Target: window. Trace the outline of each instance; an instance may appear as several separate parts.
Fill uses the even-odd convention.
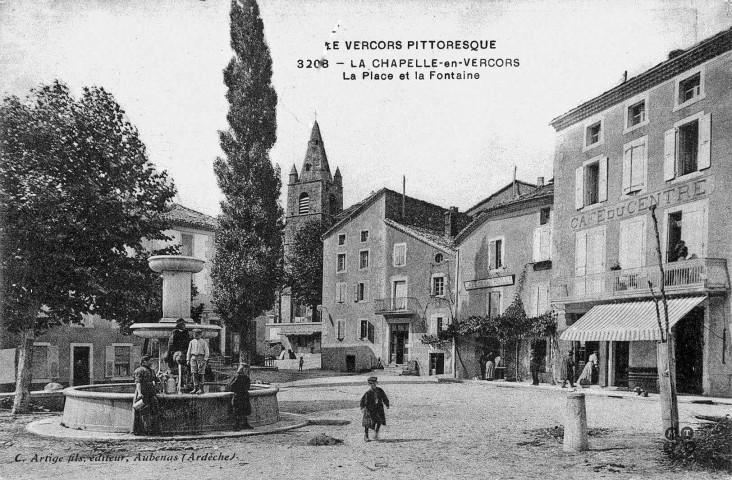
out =
[[[193,235],[189,234],[181,233],[181,247],[180,251],[182,256],[194,256],[194,239]]]
[[[700,100],[705,97],[704,82],[704,69],[701,68],[682,78],[678,79],[675,85],[675,102],[674,111],[683,108]]]
[[[345,338],[345,321],[343,320],[339,320],[338,319],[336,328],[337,332],[337,338],[340,342],[341,341]]]
[[[441,263],[444,259],[444,257],[442,253],[437,253],[435,256],[434,261],[435,259],[435,263]]]
[[[551,260],[551,227],[548,225],[538,227],[534,230],[533,243],[533,261],[536,262]]]
[[[400,243],[398,244],[394,244],[393,249],[393,266],[397,267],[406,265],[406,253],[407,247],[406,243]]]
[[[666,238],[664,244],[666,254],[665,258],[667,262],[673,262],[681,259],[682,252],[677,248],[680,242],[684,242],[686,249],[686,258],[693,256],[701,258],[706,256],[707,214],[707,201],[687,203],[676,210],[666,213],[664,233]]]
[[[337,272],[345,272],[346,270],[346,255],[347,254],[343,253],[337,255]]]
[[[346,300],[346,286],[347,284],[343,282],[340,282],[336,284],[336,302],[339,303],[344,303]]]
[[[585,129],[584,146],[583,151],[586,151],[604,143],[603,120],[601,119],[594,119],[585,124]]]
[[[370,251],[366,250],[364,251],[360,251],[359,254],[359,269],[365,269],[369,267],[369,252]]]
[[[533,314],[537,317],[544,314],[550,310],[549,295],[549,285],[547,284],[535,286],[534,294],[534,307]]]
[[[360,282],[356,284],[355,293],[355,301],[357,302],[364,301],[368,300],[368,282]]]
[[[346,234],[344,233],[338,235],[338,245],[341,246],[346,244]]]
[[[629,99],[624,103],[624,128],[623,133],[626,134],[631,132],[649,123],[648,108],[648,94],[647,92]]]
[[[627,113],[628,117],[627,128],[633,127],[645,122],[646,116],[645,104],[645,100],[642,101],[630,106]]]
[[[442,275],[432,276],[432,295],[442,297],[445,295],[445,277]]]
[[[430,328],[430,333],[436,336],[440,332],[447,329],[447,322],[445,317],[441,315],[436,315],[432,317],[432,322]]]
[[[545,208],[540,209],[540,215],[539,224],[542,225],[546,225],[550,220],[550,214],[551,210],[550,206]]]
[[[372,343],[374,343],[374,326],[367,320],[361,320],[360,329],[360,338],[363,340],[367,340]]]
[[[307,215],[310,211],[310,199],[308,193],[303,193],[299,196],[298,211],[299,215]]]
[[[575,208],[578,209],[601,202],[607,201],[607,181],[608,161],[608,157],[596,157],[585,162],[582,166],[577,168],[575,177],[576,181],[575,186]]]
[[[646,181],[647,149],[647,135],[624,145],[622,181],[622,190],[623,194],[629,194],[638,192],[645,189]]]
[[[639,216],[620,223],[619,251],[618,262],[622,269],[631,269],[644,266],[646,262],[646,249],[645,245],[646,233],[646,216]]]
[[[495,239],[489,240],[489,263],[488,270],[494,270],[506,267],[504,264],[503,238],[499,239]]]
[[[491,291],[486,294],[486,303],[487,301],[486,310],[487,313],[490,318],[494,318],[501,314],[501,291]]]
[[[131,346],[114,346],[114,377],[126,377],[131,375],[131,367],[130,363],[131,355]]]
[[[367,242],[369,237],[369,232],[368,230],[364,230],[360,232],[360,238],[361,242]]]
[[[674,128],[665,132],[664,141],[664,180],[669,180],[702,170],[710,167],[711,151],[710,145],[711,125],[711,115],[701,112],[676,123]]]

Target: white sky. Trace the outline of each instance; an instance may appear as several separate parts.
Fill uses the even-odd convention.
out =
[[[475,1],[401,1],[259,0],[274,65],[273,83],[278,94],[278,140],[270,156],[283,170],[283,203],[288,175],[293,162],[300,170],[315,110],[332,170],[340,166],[344,182],[344,204],[348,206],[384,186],[400,191],[402,174],[407,176],[407,194],[445,206],[456,205],[463,211],[512,180],[512,165],[518,165],[518,179],[534,182],[537,176],[552,177],[554,133],[548,121],[619,83],[625,70],[634,75],[664,60],[671,49],[687,47],[732,25],[731,0],[695,1]],[[111,91],[139,129],[152,161],[173,176],[182,204],[216,216],[221,198],[211,166],[220,153],[217,130],[227,128],[222,70],[230,59],[228,1],[216,0],[62,0],[56,1],[0,0],[0,93],[24,96],[31,87],[59,78],[78,93],[84,85],[100,85]],[[463,70],[481,72],[479,81],[439,81],[343,82],[343,69],[332,62],[379,58],[433,58],[454,60],[466,57],[520,58],[520,68]],[[297,69],[296,60],[321,58],[326,40],[369,40],[497,40],[497,50],[487,52],[410,50],[370,52],[329,52],[330,69]]]

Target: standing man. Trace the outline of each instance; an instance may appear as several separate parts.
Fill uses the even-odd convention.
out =
[[[389,401],[384,391],[376,385],[377,381],[377,377],[373,376],[368,378],[368,383],[370,388],[362,397],[360,403],[360,407],[363,413],[364,441],[369,442],[369,429],[374,429],[374,439],[379,440],[379,430],[381,425],[386,425],[384,406],[389,407]]]
[[[535,348],[531,348],[530,353],[530,369],[532,380],[532,385],[539,385],[539,376],[540,360],[537,352]]]
[[[203,386],[203,376],[205,372],[206,363],[210,355],[208,343],[201,338],[202,334],[202,329],[197,328],[193,330],[194,339],[189,343],[186,357],[193,377],[194,389],[192,393],[196,393],[200,394],[204,393]]]
[[[190,337],[186,327],[186,323],[183,318],[179,318],[176,322],[176,328],[171,333],[168,344],[168,352],[166,358],[169,369],[173,374],[177,374],[177,364],[174,360],[173,357],[176,352],[186,352],[190,342]]]
[[[573,350],[569,350],[565,355],[562,360],[561,371],[560,371],[562,382],[561,388],[565,388],[568,380],[571,388],[574,388],[574,369],[575,363],[574,358],[574,354]]]
[[[140,366],[134,371],[135,389],[135,395],[133,403],[140,399],[144,402],[141,409],[135,411],[135,416],[133,430],[134,435],[144,435],[155,434],[159,432],[158,418],[159,408],[155,383],[156,377],[151,367],[152,362],[150,355],[144,355],[140,361]]]
[[[232,407],[235,420],[235,425],[234,430],[238,431],[242,429],[254,429],[249,423],[247,418],[251,413],[251,408],[249,392],[251,381],[249,376],[250,366],[245,363],[240,364],[236,373],[229,382],[227,386],[227,391],[233,392],[232,403]]]
[[[301,354],[299,361],[299,371],[302,372],[304,363],[304,358]]]

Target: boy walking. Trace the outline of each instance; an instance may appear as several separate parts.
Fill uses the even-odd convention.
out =
[[[360,407],[363,413],[364,441],[369,442],[369,429],[374,429],[374,440],[379,440],[379,430],[382,425],[386,425],[384,406],[389,407],[389,401],[384,391],[377,386],[377,377],[373,376],[368,379],[368,383],[370,388],[362,397],[360,403]]]

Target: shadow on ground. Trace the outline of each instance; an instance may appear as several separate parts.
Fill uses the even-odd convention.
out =
[[[360,402],[356,400],[328,400],[306,401],[285,401],[279,400],[279,409],[283,412],[301,414],[306,414],[327,411],[349,409],[360,409]]]

